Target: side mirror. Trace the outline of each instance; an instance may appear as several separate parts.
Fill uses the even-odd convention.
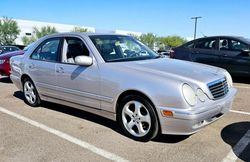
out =
[[[87,66],[91,66],[93,64],[93,60],[92,57],[88,56],[79,56],[75,57],[75,63],[79,65]]]

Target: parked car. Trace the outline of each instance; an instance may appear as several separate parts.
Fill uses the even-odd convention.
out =
[[[18,47],[14,46],[0,46],[0,55],[1,55],[8,52],[16,51],[20,50]]]
[[[136,140],[143,141],[147,141],[153,138],[160,132],[164,134],[176,134],[185,135],[192,134],[218,119],[230,109],[236,90],[233,86],[231,76],[226,70],[210,66],[162,57],[141,43],[130,36],[114,35],[110,34],[82,33],[62,33],[43,37],[36,42],[24,55],[12,57],[10,62],[12,71],[11,78],[13,82],[24,94],[24,99],[27,104],[36,107],[44,100],[66,105],[94,113],[108,118],[117,121],[126,135]]]
[[[207,37],[198,39],[188,42],[181,46],[173,49],[173,53],[172,51],[169,57],[178,59],[192,61],[207,64],[224,68],[228,71],[233,75],[238,76],[246,76],[250,77],[250,39],[240,37],[220,36],[216,36],[214,37]]]
[[[4,76],[8,76],[9,77],[11,72],[10,65],[9,61],[11,57],[18,55],[23,55],[25,51],[21,50],[18,51],[10,52],[0,55],[0,75]]]

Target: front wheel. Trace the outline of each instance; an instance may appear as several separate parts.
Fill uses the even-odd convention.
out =
[[[24,79],[23,84],[24,102],[33,107],[36,107],[40,105],[41,101],[38,93],[33,82],[29,79]]]
[[[156,114],[150,102],[149,102],[145,99],[137,95],[130,95],[123,98],[121,102],[120,107],[118,107],[118,121],[125,134],[135,140],[140,141],[148,141],[155,137],[157,134],[159,129],[159,125],[158,123]]]

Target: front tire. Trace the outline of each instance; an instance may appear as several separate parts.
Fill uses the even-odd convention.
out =
[[[34,84],[30,79],[26,78],[25,80],[24,78],[23,85],[24,101],[29,105],[33,107],[36,107],[40,105],[41,103],[41,101],[38,93]]]
[[[141,97],[137,95],[129,95],[125,97],[124,97],[121,102],[117,113],[118,114],[117,119],[120,126],[125,134],[129,137],[135,140],[145,142],[150,140],[156,136],[158,132],[159,128],[157,117],[152,104],[142,97]]]

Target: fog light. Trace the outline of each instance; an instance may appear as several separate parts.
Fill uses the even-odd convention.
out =
[[[169,117],[173,117],[173,112],[172,111],[164,110],[162,111],[163,115],[164,116]]]

